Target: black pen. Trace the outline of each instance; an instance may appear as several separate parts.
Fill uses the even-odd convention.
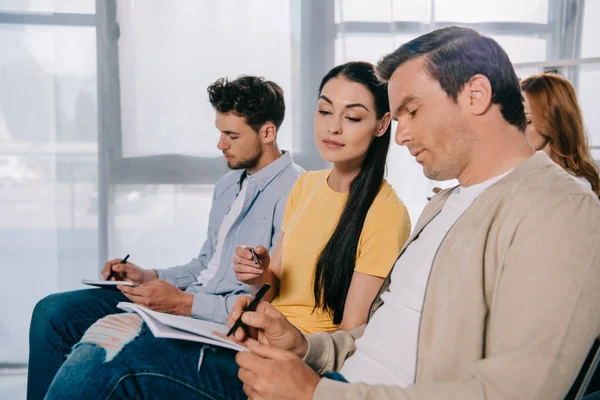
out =
[[[115,271],[112,270],[112,267],[111,270],[111,271],[106,280],[109,281],[110,281],[114,276],[115,280],[119,280],[117,276],[116,275]],[[121,264],[126,264],[129,257],[129,254],[127,254],[122,260],[120,263]]]
[[[242,316],[244,312],[251,311],[255,311],[258,304],[262,298],[267,293],[271,286],[266,282],[259,290],[254,297],[250,304],[244,308],[242,314],[236,321],[227,334],[227,337],[231,336],[242,323]]]

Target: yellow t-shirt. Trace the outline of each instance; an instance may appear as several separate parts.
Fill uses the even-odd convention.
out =
[[[295,183],[288,199],[283,220],[282,230],[285,234],[282,245],[282,259],[280,288],[279,295],[271,303],[305,334],[337,329],[330,316],[320,308],[313,311],[315,305],[313,291],[317,262],[321,252],[334,232],[346,202],[348,194],[333,191],[326,182],[331,170],[305,172]],[[410,218],[406,208],[388,182],[384,181],[382,186],[367,214],[357,249],[355,271],[379,277],[386,277],[411,231]],[[369,302],[373,299],[364,299]]]

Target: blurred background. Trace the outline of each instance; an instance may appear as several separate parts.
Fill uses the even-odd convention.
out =
[[[319,80],[333,66],[353,59],[377,62],[380,57],[420,34],[447,25],[467,25],[496,39],[505,48],[521,78],[543,71],[560,71],[577,87],[595,160],[600,160],[600,0],[123,0],[0,0],[0,273],[0,399],[24,399],[29,320],[35,303],[49,293],[81,288],[81,278],[98,278],[101,265],[108,259],[131,254],[132,261],[146,268],[166,267],[186,262],[196,256],[205,238],[213,185],[226,168],[216,144],[219,135],[214,126],[214,113],[207,100],[206,87],[220,76],[261,75],[282,85],[288,112],[278,138],[281,147],[292,151],[296,161],[307,169],[325,168],[315,148],[312,127]],[[428,181],[406,149],[391,144],[387,178],[408,207],[414,224],[434,186],[447,186],[453,183]]]

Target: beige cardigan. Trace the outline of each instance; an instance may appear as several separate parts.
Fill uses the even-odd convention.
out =
[[[563,399],[573,382],[594,339],[600,332],[600,203],[593,192],[585,189],[540,151],[481,194],[449,231],[435,256],[426,293],[419,334],[417,361],[416,384],[405,388],[359,383],[350,384],[321,379],[313,399],[455,399],[459,400],[534,399]],[[307,336],[310,348],[304,360],[318,373],[338,370],[355,349],[354,340],[361,336],[364,327],[352,332],[320,333]],[[450,192],[444,191],[433,198],[421,215],[407,246],[440,211]],[[378,294],[371,308],[371,316],[382,303]],[[380,292],[387,290],[390,280],[388,276]]]

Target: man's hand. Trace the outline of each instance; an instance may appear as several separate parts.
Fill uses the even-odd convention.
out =
[[[320,380],[319,376],[294,353],[265,345],[253,344],[249,346],[250,352],[239,352],[236,357],[236,361],[240,367],[238,375],[243,384],[243,389],[249,399],[255,400],[262,399],[271,399],[308,400],[312,399],[316,387]]]
[[[263,246],[259,245],[254,248],[255,253],[259,264],[254,264],[254,257],[247,246],[238,246],[232,259],[234,266],[233,267],[237,280],[248,285],[261,285],[266,282],[266,276],[269,270],[270,260],[270,256],[268,250]]]
[[[111,278],[113,280],[130,281],[139,285],[153,281],[158,279],[158,273],[154,270],[145,270],[134,264],[129,262],[122,264],[120,259],[114,259],[107,262],[102,270],[102,274],[105,280],[113,270],[118,277],[118,279]]]
[[[193,295],[182,291],[173,285],[161,280],[156,280],[139,287],[131,287],[118,284],[117,288],[129,299],[134,303],[148,308],[155,311],[179,315],[192,316]]]
[[[292,352],[299,357],[304,357],[308,349],[308,343],[305,338],[297,328],[293,325],[276,309],[268,302],[261,301],[258,305],[255,312],[245,312],[242,314],[243,309],[252,301],[252,298],[245,296],[239,296],[234,305],[231,313],[226,320],[230,328],[241,315],[242,315],[242,321],[246,326],[246,328],[238,328],[233,335],[234,340],[246,346],[259,343],[269,345],[276,348]]]

